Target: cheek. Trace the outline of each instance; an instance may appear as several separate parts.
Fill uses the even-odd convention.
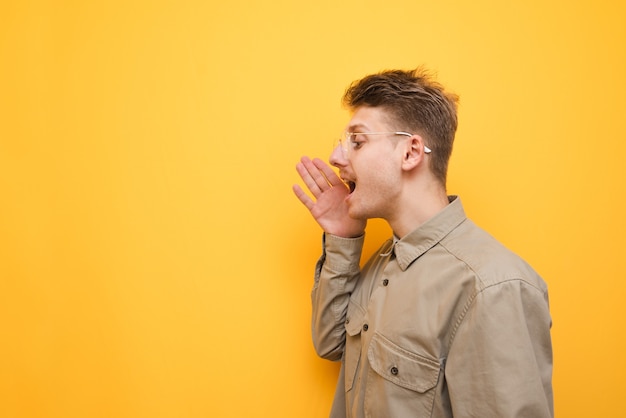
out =
[[[363,158],[353,162],[353,168],[357,176],[357,187],[366,188],[382,196],[386,195],[400,185],[399,176],[401,172],[401,167],[394,165],[393,156],[381,151],[380,153],[372,156],[368,155],[369,158]]]
[[[371,189],[375,192],[382,198],[386,198],[395,193],[395,191],[399,189],[400,185],[400,179],[398,178],[397,171],[387,165],[384,165],[376,167],[371,167],[367,174],[366,180],[368,185],[370,185]]]

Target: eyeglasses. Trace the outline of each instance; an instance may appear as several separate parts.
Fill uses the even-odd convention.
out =
[[[369,136],[370,135],[397,135],[410,137],[414,135],[407,132],[400,131],[395,132],[345,132],[343,136],[339,141],[344,158],[347,158],[351,150],[359,149],[363,141],[358,139],[359,135]],[[424,152],[429,155],[432,151],[431,149],[424,145]]]

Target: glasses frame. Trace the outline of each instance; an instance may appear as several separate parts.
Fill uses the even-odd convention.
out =
[[[344,157],[348,156],[350,152],[350,145],[354,143],[352,143],[352,137],[356,135],[397,135],[410,137],[414,135],[408,132],[400,131],[391,131],[387,132],[345,132],[343,136],[339,139],[339,145],[343,153]],[[433,151],[424,144],[424,153],[429,154]]]

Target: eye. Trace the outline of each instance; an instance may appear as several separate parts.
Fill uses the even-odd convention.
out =
[[[356,150],[360,148],[363,144],[365,142],[362,136],[356,133],[352,133],[349,139],[349,143],[351,148]]]

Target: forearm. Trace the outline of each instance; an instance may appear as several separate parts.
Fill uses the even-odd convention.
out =
[[[350,296],[360,276],[360,268],[359,264],[364,238],[343,238],[328,234],[324,235],[324,251],[316,267],[314,287],[312,293],[312,333],[313,343],[319,356],[331,360],[340,360],[345,343],[345,319]]]

